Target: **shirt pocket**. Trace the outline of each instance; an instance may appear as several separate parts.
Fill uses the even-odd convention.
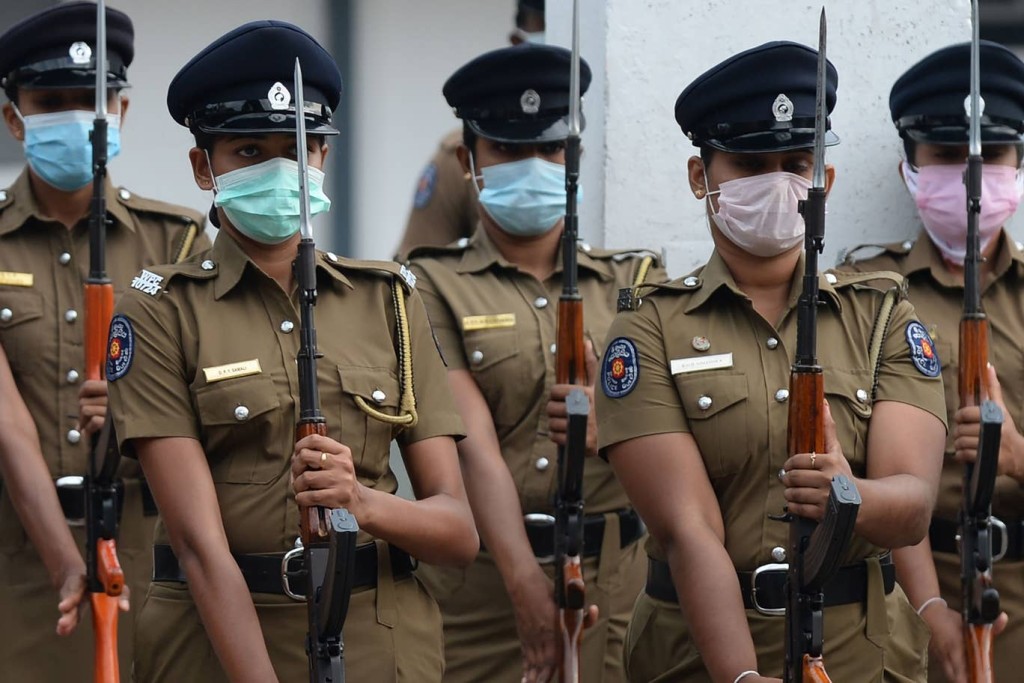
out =
[[[264,374],[241,378],[231,379],[204,386],[194,392],[204,436],[204,444],[214,482],[250,484],[266,484],[276,479],[289,467],[291,452],[283,453],[271,450],[281,442],[282,416],[279,410],[280,404],[272,379]]]
[[[53,335],[45,335],[43,316],[44,305],[42,293],[31,290],[19,290],[7,288],[0,288],[0,339],[12,366],[18,366],[20,359],[37,356],[39,340]]]
[[[527,383],[518,359],[520,352],[516,329],[501,330],[483,330],[466,333],[463,339],[464,348],[468,366],[490,409],[495,426],[513,427],[519,421],[528,392],[535,389],[534,383]]]
[[[824,389],[837,430],[837,435],[844,454],[851,464],[854,476],[864,476],[866,464],[866,445],[868,428],[873,409],[871,395],[873,375],[866,371],[851,372],[828,369],[824,381]]]
[[[386,416],[398,416],[401,396],[399,382],[392,368],[338,365],[342,395],[340,408],[341,428],[341,442],[350,449],[360,476],[376,480],[388,471],[390,443],[398,426],[389,424],[371,415],[358,405],[357,398],[367,407]]]
[[[747,432],[748,386],[745,374],[683,375],[675,375],[675,381],[692,434],[697,443],[710,478],[714,479],[732,475],[739,471],[750,458],[751,446]]]

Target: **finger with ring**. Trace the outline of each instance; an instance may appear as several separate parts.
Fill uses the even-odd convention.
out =
[[[321,467],[323,467],[327,461],[328,459],[328,453],[326,452],[321,452],[320,463]]]
[[[816,453],[812,452],[810,455],[810,465],[812,469],[816,469],[815,465],[816,457]]]

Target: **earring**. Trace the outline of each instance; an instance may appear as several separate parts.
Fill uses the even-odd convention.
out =
[[[694,194],[697,199],[702,199],[705,197],[706,191],[703,187],[699,187],[694,190]]]
[[[468,171],[464,173],[464,180],[468,181],[471,180],[472,176],[472,174]]]

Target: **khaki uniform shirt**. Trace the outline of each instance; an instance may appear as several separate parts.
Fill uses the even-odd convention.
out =
[[[72,230],[42,215],[32,193],[27,169],[0,197],[0,342],[6,351],[21,394],[37,424],[42,450],[53,477],[84,474],[86,467],[87,442],[74,429],[78,421],[78,393],[85,374],[83,341],[85,320],[83,285],[89,270],[88,218],[83,218]],[[170,262],[210,244],[202,231],[203,220],[198,213],[181,207],[140,197],[127,190],[108,186],[106,201],[111,220],[106,239],[106,269],[118,299],[130,286],[139,268]]]
[[[398,250],[399,259],[404,261],[410,250],[419,246],[441,246],[472,234],[478,220],[478,201],[470,181],[466,177],[456,155],[456,150],[462,143],[462,128],[451,132],[442,140],[436,153],[424,169],[417,184],[405,232]]]
[[[250,261],[235,240],[222,232],[212,249],[179,265],[153,269],[150,291],[129,290],[118,306],[114,324],[126,321],[116,354],[124,375],[109,372],[111,404],[119,439],[129,455],[134,438],[185,437],[198,439],[208,459],[232,553],[278,553],[292,548],[300,524],[290,479],[290,463],[299,413],[296,357],[299,347],[297,291],[288,296]],[[318,294],[316,321],[320,358],[317,364],[321,405],[331,437],[350,447],[360,483],[393,494],[398,484],[389,464],[389,446],[394,437],[403,445],[438,435],[462,435],[462,425],[447,388],[445,370],[434,344],[419,295],[412,289],[406,293],[419,423],[406,432],[367,416],[354,402],[357,396],[384,413],[397,414],[401,390],[396,349],[396,319],[392,288],[406,287],[395,263],[353,261],[322,253],[317,258]],[[157,524],[156,543],[169,542],[162,524]]]
[[[469,369],[488,404],[503,454],[515,481],[524,513],[553,511],[552,497],[556,487],[556,446],[548,437],[546,403],[555,379],[555,351],[558,301],[561,291],[561,255],[555,272],[543,283],[504,260],[481,226],[472,237],[445,248],[413,250],[410,262],[441,349],[450,369]],[[584,307],[584,329],[599,358],[603,350],[606,332],[613,318],[619,289],[632,285],[645,253],[598,250],[582,244],[578,252],[578,281]],[[599,458],[588,458],[585,465],[584,490],[587,514],[628,507],[628,500],[608,464]],[[656,283],[665,279],[664,270],[656,263],[645,280]]]
[[[737,570],[748,571],[772,561],[772,549],[787,546],[788,525],[767,518],[783,511],[785,490],[776,475],[790,455],[787,448],[788,390],[797,332],[796,304],[801,291],[801,276],[793,277],[787,310],[777,328],[755,313],[716,250],[707,265],[687,277],[647,293],[635,311],[618,315],[609,334],[610,348],[621,338],[634,344],[636,376],[632,386],[620,382],[618,399],[597,391],[597,410],[601,418],[600,442],[602,447],[642,436],[673,432],[689,432],[695,438],[720,506],[725,528],[725,546]],[[867,436],[872,412],[872,371],[868,356],[869,341],[883,293],[848,283],[849,276],[827,274],[819,277],[821,303],[818,307],[817,354],[824,371],[824,390],[836,422],[838,437],[855,477],[865,476]],[[911,349],[905,333],[917,321],[911,304],[901,300],[894,309],[882,352],[874,401],[897,401],[920,407],[946,422],[941,377],[927,376],[911,362]],[[856,535],[846,553],[848,562],[882,552]],[[651,540],[648,550],[652,556],[664,560],[664,552]],[[602,380],[611,370],[607,361],[601,364]],[[622,355],[627,370],[634,361]],[[802,259],[796,273],[803,273]]]

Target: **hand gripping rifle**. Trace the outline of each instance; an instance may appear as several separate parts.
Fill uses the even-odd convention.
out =
[[[355,550],[358,527],[356,520],[345,508],[330,510],[319,506],[300,508],[301,549],[306,579],[305,599],[308,613],[308,630],[305,643],[311,683],[344,683],[344,674],[342,629],[347,615],[355,568]],[[297,156],[299,172],[301,238],[294,267],[299,289],[300,307],[300,346],[297,358],[299,385],[300,418],[296,427],[296,441],[313,434],[327,435],[327,424],[320,408],[316,362],[321,355],[317,350],[314,310],[317,295],[315,264],[316,256],[311,224],[308,179],[308,158],[304,112],[304,93],[300,60],[296,58],[294,76],[294,90]],[[293,551],[284,557],[282,570],[286,592],[293,598],[304,599],[289,589],[287,565]]]
[[[558,608],[558,629],[561,635],[562,653],[558,679],[560,683],[580,683],[580,653],[585,607],[585,590],[581,562],[583,535],[583,498],[582,493],[589,401],[583,390],[573,389],[566,398],[568,425],[565,445],[558,448],[558,478],[555,505],[555,601]],[[563,287],[558,306],[556,372],[556,381],[561,384],[586,384],[585,355],[583,332],[583,302],[578,288],[577,269],[578,206],[577,197],[580,166],[581,103],[580,94],[579,1],[574,0],[570,92],[569,133],[566,142],[566,212],[562,237]]]
[[[853,532],[861,498],[853,482],[840,474],[833,478],[824,520],[819,525],[807,518],[786,514],[789,528],[785,634],[786,644],[784,679],[786,683],[830,682],[822,661],[824,584],[836,571]],[[805,222],[805,269],[802,293],[798,302],[797,351],[791,374],[788,425],[788,449],[790,453],[825,453],[823,370],[816,358],[816,308],[818,300],[818,256],[823,248],[826,197],[824,155],[827,109],[825,93],[827,72],[825,11],[823,7],[820,18],[814,149],[813,185],[799,207]]]
[[[960,330],[959,369],[959,397],[961,406],[981,406],[981,428],[976,462],[965,465],[959,526],[961,562],[962,611],[968,668],[968,680],[972,683],[993,683],[992,663],[993,623],[999,615],[999,594],[992,584],[992,566],[993,558],[991,505],[997,472],[1002,414],[997,404],[987,399],[988,324],[981,306],[980,275],[981,254],[978,228],[982,189],[982,154],[980,136],[980,80],[978,2],[973,0],[970,86],[969,149],[965,178],[967,201],[967,238],[964,268],[964,302]]]

